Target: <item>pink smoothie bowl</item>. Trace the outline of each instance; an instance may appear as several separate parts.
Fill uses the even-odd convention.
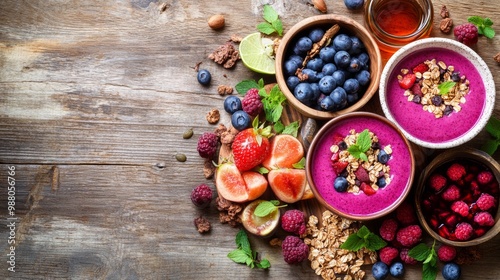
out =
[[[455,147],[464,144],[476,136],[485,126],[493,112],[495,100],[495,84],[491,73],[487,65],[475,51],[458,41],[444,38],[429,38],[416,41],[407,45],[396,52],[389,60],[383,70],[379,90],[380,103],[386,117],[398,127],[407,139],[416,144],[427,148],[438,149],[445,149]],[[411,71],[416,66],[424,61],[433,59],[444,62],[447,68],[452,65],[455,72],[469,80],[469,91],[459,105],[461,109],[438,118],[432,113],[424,110],[422,105],[412,101],[404,94],[405,90],[399,85],[398,76],[404,76],[400,70],[405,69]]]
[[[368,112],[352,112],[337,117],[327,122],[316,134],[310,146],[306,162],[306,174],[309,186],[320,204],[337,215],[350,219],[360,221],[372,220],[387,215],[398,207],[408,195],[414,178],[415,168],[414,156],[409,142],[397,127],[381,115]],[[381,148],[390,146],[392,150],[390,158],[386,163],[390,170],[389,174],[390,182],[385,186],[380,188],[373,194],[368,195],[363,192],[340,192],[334,188],[334,181],[338,176],[332,165],[332,152],[331,148],[337,136],[349,135],[351,129],[360,132],[367,129],[378,137],[378,142]]]

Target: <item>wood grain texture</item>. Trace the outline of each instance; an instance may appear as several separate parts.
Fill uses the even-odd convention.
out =
[[[239,63],[230,71],[215,64],[206,57],[233,34],[245,35],[256,31],[255,25],[261,21],[261,4],[271,2],[282,18],[286,30],[299,20],[320,13],[305,1],[266,1],[250,0],[224,1],[156,0],[84,1],[32,1],[4,0],[0,12],[0,187],[0,279],[216,279],[318,279],[307,263],[290,267],[282,259],[280,248],[271,247],[265,239],[251,238],[253,248],[271,261],[271,270],[262,271],[234,263],[225,256],[235,247],[234,238],[238,229],[219,223],[215,204],[206,212],[195,209],[188,196],[193,188],[200,183],[214,184],[202,174],[203,160],[198,156],[196,145],[199,135],[216,127],[205,120],[205,114],[213,108],[221,109],[221,123],[230,124],[229,116],[222,112],[222,98],[215,90],[221,84],[233,86],[241,80],[264,78],[266,82],[274,82],[274,77],[257,75]],[[496,19],[500,18],[500,5],[496,1],[435,0],[433,36],[452,38],[451,34],[443,34],[438,30],[439,8],[446,3],[455,24],[464,23],[471,13]],[[480,261],[463,268],[463,279],[494,279],[500,272],[498,268],[500,241],[498,236],[480,247],[483,256]],[[7,190],[8,166],[16,166],[16,274],[7,271],[8,237]],[[488,65],[494,77],[496,89],[500,93],[500,67],[492,58],[500,49],[498,37],[492,40],[482,37],[475,49]],[[345,14],[362,23],[362,12],[348,12],[342,1],[326,1],[329,13]],[[195,228],[192,220],[200,215],[207,217],[214,227],[208,235],[200,235]],[[212,72],[212,86],[204,87],[196,82],[195,64]],[[222,31],[211,30],[206,23],[211,14],[225,14],[226,26]],[[439,151],[416,148],[417,162],[422,166]],[[320,214],[317,202],[310,200],[296,204],[310,213]],[[382,113],[376,95],[361,110]],[[490,136],[483,130],[469,145],[477,148]],[[420,267],[410,267],[405,279],[421,279]],[[182,139],[182,133],[192,127],[196,134],[190,139]],[[187,161],[182,163],[175,160],[176,153],[186,153]],[[500,94],[493,114],[500,118]],[[291,118],[298,118],[295,112],[289,112]],[[493,157],[500,160],[499,151]]]

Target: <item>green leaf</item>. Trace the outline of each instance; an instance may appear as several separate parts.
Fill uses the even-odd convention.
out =
[[[371,146],[372,143],[369,131],[370,130],[366,129],[359,134],[357,140],[356,139],[356,144],[358,145],[361,152],[363,153],[367,151],[368,151]]]
[[[269,172],[270,171],[266,168],[261,166],[259,167],[258,167],[256,171],[259,173],[265,175],[263,174],[268,174]]]
[[[280,134],[285,128],[285,124],[284,126],[282,122],[278,120],[278,121],[275,122],[274,126],[274,130],[276,134]]]
[[[297,169],[304,169],[305,167],[306,160],[305,157],[302,157],[300,161],[296,163],[292,164],[293,167]]]
[[[356,232],[356,235],[360,238],[364,239],[368,238],[369,234],[371,233],[369,229],[364,225]]]
[[[298,133],[298,130],[300,126],[298,121],[294,121],[285,127],[282,133],[282,134],[286,134],[291,135],[295,137],[297,137]]]
[[[370,232],[370,233],[367,238],[368,244],[369,245],[365,246],[368,250],[375,251],[376,251],[386,246],[387,244],[382,238],[375,234]]]
[[[498,139],[500,139],[500,120],[494,117],[491,117],[488,121],[486,125],[486,130],[494,137]]]
[[[279,36],[282,36],[283,34],[283,26],[281,20],[276,20],[271,23],[274,29],[275,29]]]
[[[431,254],[431,250],[426,244],[422,243],[420,243],[408,251],[408,255],[418,261],[423,261]]]
[[[438,85],[439,93],[441,95],[448,94],[448,93],[456,84],[456,82],[451,81],[447,81]]]
[[[235,240],[236,244],[238,249],[242,249],[244,251],[249,255],[251,255],[252,252],[248,237],[245,231],[244,230],[240,230],[237,234]]]
[[[467,18],[468,22],[472,23],[477,26],[482,25],[483,25],[484,21],[484,19],[482,17],[478,16],[471,16]]]
[[[271,265],[269,261],[270,260],[264,259],[263,258],[260,262],[256,263],[256,266],[261,269],[266,269],[270,267]]]
[[[500,142],[497,138],[497,140],[493,140],[489,139],[490,140],[486,140],[486,142],[481,146],[481,150],[489,154],[490,156],[494,154],[500,144]]]
[[[435,280],[437,276],[438,270],[439,269],[435,266],[431,265],[428,263],[424,264],[423,263],[422,279],[425,280]]]
[[[489,18],[485,18],[484,21],[484,23],[483,23],[485,27],[488,27],[493,25],[493,23],[491,19]]]
[[[264,5],[263,8],[263,17],[267,22],[271,23],[277,20],[278,18],[278,14],[271,5]]]
[[[355,234],[351,234],[347,239],[340,247],[342,249],[344,249],[352,251],[357,251],[361,249],[365,246],[365,241],[361,238]]]
[[[236,91],[240,94],[246,94],[246,93],[249,89],[256,88],[260,88],[259,84],[254,80],[244,80],[240,82],[235,86]]]
[[[360,158],[361,152],[360,147],[358,145],[354,144],[352,145],[350,145],[347,150],[352,156],[356,158]]]
[[[363,160],[364,161],[368,161],[368,158],[366,154],[364,153],[360,153],[359,158]]]
[[[264,81],[262,77],[261,79],[259,79],[258,83],[258,87],[259,89],[264,88],[264,84],[265,86]]]
[[[240,249],[236,249],[228,253],[227,257],[233,261],[237,263],[248,264],[247,262],[250,260],[251,261],[252,259],[244,250]]]
[[[487,38],[492,39],[495,35],[495,30],[492,28],[488,26],[485,26],[483,30],[483,33]]]
[[[273,205],[278,206],[279,206],[280,202],[279,200],[270,200],[269,203],[270,201]]]
[[[278,209],[276,205],[269,201],[261,201],[263,202],[259,203],[257,207],[255,208],[254,213],[257,217],[264,217],[270,214]]]
[[[480,35],[484,35],[484,26],[479,26],[477,27],[478,31],[479,36]]]
[[[261,22],[263,23],[259,23],[256,27],[260,32],[265,34],[268,35],[272,34],[273,33],[277,31],[275,29],[270,23],[266,22]]]

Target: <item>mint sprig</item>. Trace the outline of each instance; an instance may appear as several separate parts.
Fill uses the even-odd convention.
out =
[[[269,201],[263,201],[258,204],[254,211],[254,215],[258,217],[265,217],[270,214],[279,209],[287,206],[286,204],[284,205],[279,205],[281,201],[277,200],[271,200]]]
[[[438,85],[439,94],[442,95],[448,94],[453,87],[455,87],[456,83],[456,82],[451,81],[447,81]]]
[[[493,24],[492,20],[489,18],[483,18],[479,16],[471,16],[467,18],[468,22],[474,24],[478,29],[478,33],[479,35],[483,35],[488,38],[491,39],[495,36],[495,30],[491,27]]]
[[[257,260],[256,257],[257,253],[252,251],[248,237],[244,230],[240,230],[237,234],[235,240],[237,247],[238,248],[227,254],[228,258],[237,263],[245,264],[252,268],[258,267],[256,268],[266,269],[270,267],[270,263],[267,259]]]
[[[418,261],[423,262],[422,280],[432,280],[436,279],[437,273],[438,272],[437,263],[438,258],[437,253],[435,249],[435,239],[431,248],[423,243],[417,245],[408,251],[408,255]]]
[[[262,33],[269,35],[276,32],[279,36],[283,36],[283,26],[278,14],[271,5],[264,5],[263,8],[263,15],[262,15],[265,21],[265,22],[260,23],[257,25],[257,29]]]
[[[493,139],[489,139],[482,145],[481,149],[490,155],[493,155],[500,145],[500,120],[494,117],[491,117],[487,123],[486,125],[486,129],[489,134],[493,137]]]
[[[372,142],[370,134],[368,129],[366,129],[360,133],[357,138],[355,144],[349,146],[347,150],[352,156],[358,159],[361,159],[365,161],[368,161],[368,156],[364,153],[369,150],[371,146]]]
[[[377,235],[372,233],[364,224],[358,231],[350,235],[344,243],[339,248],[353,251],[357,251],[363,248],[365,248],[369,250],[374,251],[378,250],[386,246],[387,244],[382,238]]]

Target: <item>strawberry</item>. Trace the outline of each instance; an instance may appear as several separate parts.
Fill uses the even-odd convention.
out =
[[[333,144],[336,145],[340,145],[338,144],[344,141],[344,137],[340,134],[336,133],[333,137]]]
[[[339,175],[340,174],[345,170],[349,163],[344,161],[335,161],[337,162],[333,162],[332,165],[335,172],[335,174]]]
[[[406,73],[408,74],[404,75],[402,79],[398,81],[401,88],[405,89],[409,89],[412,87],[416,80],[416,78],[415,74],[411,73]]]
[[[372,186],[371,185],[364,182],[362,182],[360,186],[360,190],[361,190],[368,196],[372,195],[376,193],[376,190],[372,188]]]
[[[413,73],[417,73],[418,72],[423,73],[427,71],[428,71],[429,68],[428,67],[425,63],[421,63],[419,64],[413,68]]]
[[[240,131],[235,137],[232,146],[234,161],[237,168],[243,172],[251,169],[263,162],[270,150],[270,145],[268,137],[271,137],[271,127],[269,126],[264,128],[263,125],[258,128],[258,118],[255,118],[253,122],[253,127]]]

